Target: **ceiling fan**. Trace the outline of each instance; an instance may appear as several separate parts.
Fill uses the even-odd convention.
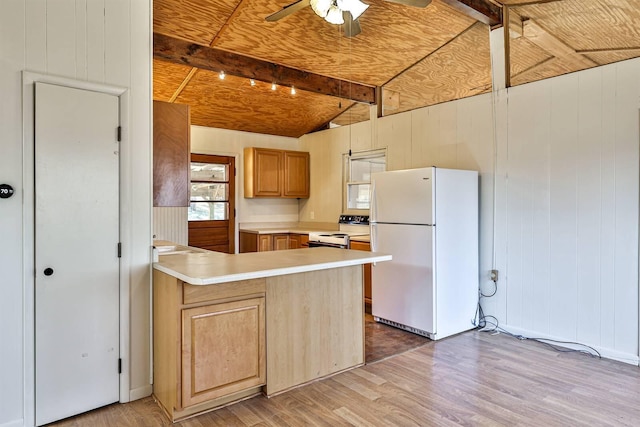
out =
[[[362,32],[358,19],[369,6],[369,5],[359,0],[298,0],[286,6],[281,10],[266,17],[266,21],[272,22],[277,21],[298,11],[310,5],[316,14],[332,24],[339,25],[344,24],[344,33],[346,37],[352,37]],[[389,2],[424,8],[430,4],[432,0],[385,0]]]

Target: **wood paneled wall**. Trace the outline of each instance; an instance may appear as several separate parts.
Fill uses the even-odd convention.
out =
[[[494,290],[488,271],[495,267],[501,272],[496,296],[483,300],[485,312],[496,316],[502,325],[516,332],[582,342],[597,347],[605,356],[634,363],[638,362],[638,277],[639,157],[640,59],[634,59],[492,93],[450,102],[353,125],[310,134],[301,138],[301,149],[311,151],[311,198],[300,208],[300,219],[306,221],[331,221],[342,210],[342,154],[348,151],[387,147],[388,170],[431,166],[474,169],[480,171],[480,285],[486,294]]]
[[[122,201],[126,215],[125,222],[134,225],[123,234],[125,246],[123,262],[130,271],[130,320],[131,342],[124,345],[125,370],[130,373],[130,397],[141,397],[150,393],[149,332],[149,274],[151,225],[150,188],[150,54],[150,1],[112,0],[3,0],[0,5],[0,127],[2,131],[1,180],[11,184],[20,195],[23,190],[23,162],[22,135],[22,100],[21,71],[26,70],[130,88],[128,127],[125,132],[128,143],[122,147],[123,186]],[[0,245],[0,269],[4,272],[0,281],[3,294],[0,300],[0,334],[2,341],[0,348],[0,425],[27,425],[33,421],[22,410],[33,406],[33,402],[24,402],[24,385],[29,388],[29,379],[23,380],[23,364],[29,357],[23,353],[24,288],[22,267],[31,262],[23,258],[22,229],[26,213],[20,196],[2,203],[3,228],[0,232],[0,240],[12,245]]]

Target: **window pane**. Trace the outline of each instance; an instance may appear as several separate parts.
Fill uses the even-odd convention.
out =
[[[191,190],[190,201],[224,201],[228,200],[228,184],[224,183],[217,184],[199,183],[195,183],[191,182]]]
[[[351,177],[350,181],[370,182],[371,178],[371,173],[385,171],[385,157],[373,157],[369,158],[351,159]]]
[[[226,164],[203,163],[199,162],[191,162],[191,181],[228,181],[228,165]]]
[[[188,221],[207,220],[227,220],[229,217],[229,206],[228,202],[191,202],[188,211]]]
[[[347,184],[348,196],[347,194],[348,202],[348,209],[369,209],[370,205],[370,184]]]

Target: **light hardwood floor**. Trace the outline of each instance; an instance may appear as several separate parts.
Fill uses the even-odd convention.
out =
[[[577,354],[558,353],[532,341],[519,341],[510,337],[473,331],[436,342],[431,342],[403,353],[311,384],[270,399],[258,397],[178,423],[179,426],[390,426],[448,426],[459,425],[482,426],[577,426],[640,426],[640,369],[631,365]],[[165,426],[171,424],[150,397],[127,404],[116,404],[55,424],[59,426]]]

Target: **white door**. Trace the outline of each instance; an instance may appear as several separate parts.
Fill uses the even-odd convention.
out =
[[[119,146],[117,140],[119,117],[118,97],[111,95],[36,82],[35,95],[35,378],[36,424],[41,425],[118,401],[119,397]]]
[[[375,263],[372,268],[372,315],[431,333],[436,333],[436,325],[434,275],[433,227],[420,225],[375,224],[371,228],[371,239],[375,246],[374,251],[392,255],[392,261]]]
[[[381,223],[426,224],[433,224],[433,168],[421,168],[417,169],[390,171],[371,174],[372,186],[372,204],[370,212],[370,221]]]

